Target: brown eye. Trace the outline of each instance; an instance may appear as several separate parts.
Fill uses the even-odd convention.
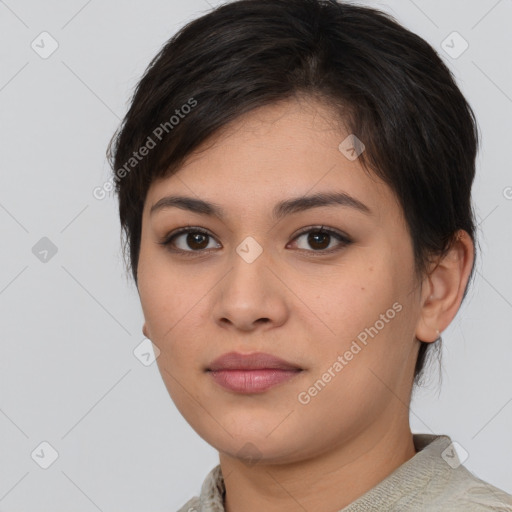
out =
[[[192,229],[188,228],[189,229],[182,229],[173,233],[164,239],[160,244],[166,247],[173,252],[201,252],[207,249],[211,249],[210,243],[213,237],[207,232],[197,228]]]
[[[187,233],[185,240],[185,245],[193,249],[205,249],[208,244],[208,235],[201,233]]]
[[[353,241],[349,237],[339,232],[329,229],[325,229],[323,227],[309,228],[295,237],[293,241],[297,244],[299,249],[313,254],[318,252],[318,255],[329,254],[342,249]],[[214,236],[200,228],[187,227],[178,230],[172,233],[158,244],[166,247],[170,252],[192,255],[195,254],[205,253],[212,249],[221,247],[220,244],[211,246],[211,242],[215,242]],[[304,237],[305,242],[296,242]],[[304,243],[303,247],[299,246]]]
[[[296,242],[299,249],[311,252],[318,252],[329,253],[338,250],[351,243],[351,240],[345,235],[329,229],[323,229],[323,227],[314,229],[310,228],[297,236],[294,240],[296,241],[302,238],[305,242]],[[332,243],[337,241],[337,244],[332,245]]]
[[[315,249],[324,249],[328,247],[331,237],[332,236],[326,233],[316,232],[310,232],[307,239],[308,244]]]

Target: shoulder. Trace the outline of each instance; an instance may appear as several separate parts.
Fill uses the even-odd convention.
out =
[[[447,497],[447,505],[457,503],[460,507],[464,506],[465,510],[473,510],[478,511],[490,510],[506,512],[512,512],[512,495],[509,494],[476,476],[465,467],[461,465],[456,472],[452,473],[454,475],[452,492]]]
[[[441,511],[460,512],[482,512],[486,511],[505,512],[512,512],[512,496],[502,490],[479,478],[465,467],[459,459],[455,446],[448,435],[414,434],[414,441],[417,453],[371,490],[343,510],[345,512],[360,512],[364,510],[403,512],[437,512]]]
[[[182,506],[177,512],[198,512],[200,509],[200,501],[198,497],[193,497]]]
[[[194,496],[183,505],[177,512],[224,512],[223,500],[225,491],[223,476],[219,464],[209,471],[203,482],[199,496]]]
[[[424,458],[429,468],[429,477],[424,487],[416,496],[423,506],[422,510],[435,511],[441,510],[475,512],[491,511],[502,512],[512,512],[512,496],[504,491],[481,479],[465,467],[459,459],[453,443],[449,436],[443,435],[436,436],[426,435],[418,435],[416,440],[424,450]]]
[[[475,512],[493,511],[498,512],[512,512],[512,495],[479,478],[464,466],[460,465],[455,469],[443,473],[442,484],[439,479],[434,478],[426,487],[422,495],[428,497],[425,510],[441,510]]]

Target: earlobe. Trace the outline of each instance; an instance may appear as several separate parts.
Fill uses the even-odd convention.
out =
[[[460,230],[457,234],[448,253],[436,263],[433,269],[425,279],[423,291],[420,316],[415,334],[418,339],[425,342],[435,342],[439,337],[439,331],[444,331],[451,322],[459,309],[472,269],[474,258],[474,247],[472,239],[467,232]]]
[[[143,334],[146,338],[150,338],[149,337],[147,330],[146,323],[144,322],[142,329]]]

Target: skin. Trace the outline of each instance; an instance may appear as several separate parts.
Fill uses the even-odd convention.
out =
[[[420,282],[415,276],[412,244],[400,206],[389,186],[364,172],[358,159],[351,161],[337,148],[346,136],[321,102],[294,99],[246,113],[195,152],[175,174],[152,183],[145,202],[138,274],[138,289],[145,320],[143,332],[161,350],[157,363],[170,396],[189,425],[218,452],[226,487],[225,510],[231,512],[319,510],[335,512],[352,502],[416,454],[409,422],[409,406],[419,339],[432,343],[450,323],[460,306],[473,261],[473,241],[464,231],[447,256]],[[204,369],[217,357],[229,351],[270,353],[298,365],[304,370],[295,377],[263,393],[246,395],[222,389]],[[275,222],[270,213],[277,202],[319,192],[344,191],[368,206],[372,215],[339,204],[293,213]],[[397,302],[402,307],[355,356],[305,405],[297,397],[321,378],[364,329],[374,325]],[[169,194],[189,196],[218,204],[226,211],[223,219],[169,206],[150,215],[152,205]],[[157,243],[175,230],[185,226],[202,227],[212,236],[187,244],[187,234],[174,238],[174,248],[189,252],[180,255]],[[353,243],[345,245],[333,236],[311,240],[307,233],[297,236],[300,229],[310,227],[313,233],[321,226],[345,233]],[[249,264],[235,250],[248,235],[255,239],[264,252]],[[338,247],[331,255],[324,251]],[[253,461],[246,459],[254,451]]]

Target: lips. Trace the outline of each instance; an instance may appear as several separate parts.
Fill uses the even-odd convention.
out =
[[[231,352],[222,355],[211,363],[206,371],[239,370],[263,370],[268,369],[292,371],[299,371],[303,369],[299,366],[267,353],[262,353],[244,354],[235,352]]]
[[[263,393],[278,385],[293,379],[304,371],[297,365],[267,353],[244,354],[235,352],[231,352],[223,355],[213,361],[206,370],[213,380],[223,388],[239,394],[250,394]]]

